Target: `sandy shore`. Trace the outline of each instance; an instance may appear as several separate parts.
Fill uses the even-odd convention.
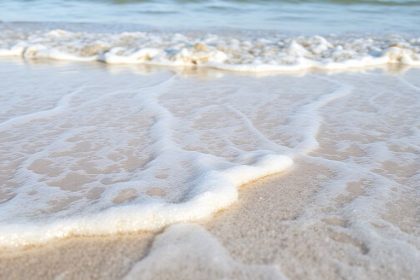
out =
[[[159,259],[154,259],[155,265],[149,266],[148,275],[138,273],[138,279],[171,279],[175,278],[190,279],[219,278],[221,275],[248,279],[271,278],[255,269],[267,265],[276,265],[285,277],[292,279],[349,279],[353,278],[366,279],[413,279],[419,269],[415,265],[416,259],[408,263],[396,262],[399,257],[397,250],[377,258],[368,242],[358,239],[357,231],[347,224],[345,217],[336,214],[340,209],[322,209],[320,215],[302,223],[301,218],[309,208],[316,206],[315,198],[323,182],[331,176],[331,171],[323,167],[301,161],[288,174],[272,176],[242,187],[239,202],[230,208],[217,214],[213,219],[201,222],[201,226],[217,239],[239,266],[231,270],[225,270],[221,267],[203,262],[187,248],[178,254],[175,263],[165,259],[164,255]],[[2,252],[0,264],[1,278],[17,279],[116,279],[124,277],[137,264],[149,256],[154,238],[161,233],[135,233],[123,235],[100,237],[81,237],[51,242],[45,246],[10,252]],[[388,219],[398,228],[403,221],[406,229],[405,234],[418,236],[418,207],[416,197],[409,195],[397,205],[390,205],[386,214]],[[350,193],[346,199],[350,199],[357,194]],[[207,257],[207,251],[197,253]]]
[[[283,173],[269,176],[240,187],[238,202],[210,218],[193,223],[169,226],[158,232],[142,232],[101,236],[82,236],[50,241],[46,244],[18,249],[3,248],[0,253],[0,278],[5,279],[143,279],[399,279],[413,279],[420,274],[420,245],[418,183],[418,147],[412,142],[418,135],[406,136],[402,120],[414,121],[413,114],[418,106],[418,69],[403,75],[404,79],[383,73],[354,74],[331,76],[319,75],[319,79],[349,84],[353,86],[352,97],[319,106],[322,123],[316,135],[318,148],[294,159],[294,166]],[[311,77],[294,78],[293,84],[309,82]],[[374,102],[367,103],[367,93],[376,93]],[[357,118],[347,117],[348,112],[353,112]],[[281,77],[282,81],[287,81],[288,77]],[[405,94],[399,95],[398,88]],[[408,108],[405,112],[398,108]]]

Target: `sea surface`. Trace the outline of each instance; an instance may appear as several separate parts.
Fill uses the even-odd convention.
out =
[[[416,66],[420,64],[420,1],[74,1],[1,1],[0,9],[0,56],[14,56],[26,59],[43,59],[85,61],[97,61],[109,64],[140,64],[189,67],[207,67],[233,71],[258,72],[286,72],[312,69],[335,70],[392,64]]]
[[[20,0],[8,1],[0,1],[0,20],[6,22],[61,22],[84,23],[97,23],[109,25],[137,25],[157,28],[184,29],[195,30],[222,29],[273,30],[285,33],[306,34],[323,34],[349,32],[419,32],[420,18],[420,0],[357,0],[353,1],[337,0],[306,1],[298,0],[267,0],[253,1],[229,0],[225,1],[215,0],[205,1],[195,0],[185,1],[177,0],[149,1],[131,0],[123,1],[101,0],[30,0]]]

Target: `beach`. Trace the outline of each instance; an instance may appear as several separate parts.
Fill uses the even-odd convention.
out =
[[[65,279],[113,279],[126,277],[130,272],[132,278],[151,279],[169,279],[176,277],[187,279],[207,278],[218,279],[223,277],[243,279],[279,279],[279,275],[290,278],[314,278],[331,279],[356,277],[362,279],[390,279],[397,277],[404,279],[413,279],[418,272],[415,262],[402,264],[401,259],[405,254],[389,247],[375,247],[376,238],[360,240],[358,230],[347,224],[345,215],[324,212],[321,219],[312,218],[309,222],[299,217],[304,213],[308,205],[314,205],[313,198],[319,189],[319,180],[312,179],[322,173],[328,179],[329,171],[321,167],[302,164],[288,174],[266,178],[252,185],[243,186],[239,202],[228,210],[217,214],[210,220],[200,222],[199,225],[186,225],[202,241],[208,241],[210,234],[217,238],[215,253],[202,245],[194,244],[194,235],[187,241],[197,246],[192,247],[180,242],[156,259],[153,255],[139,271],[129,272],[157,250],[152,247],[155,238],[154,234],[140,233],[112,236],[72,238],[50,243],[49,245],[1,256],[2,274],[17,278],[52,279],[58,277]],[[385,212],[388,229],[401,231],[399,236],[416,236],[416,206],[413,196],[407,195],[399,201],[400,205],[404,200],[404,210],[399,206],[390,207]],[[398,238],[388,238],[381,241],[397,242]],[[386,226],[381,231],[386,236]],[[349,193],[347,199],[351,198],[354,193]],[[343,206],[335,211],[343,211]],[[418,246],[418,242],[409,246]],[[207,231],[204,237],[202,231]]]
[[[419,0],[353,1],[320,0],[316,1],[194,1],[35,0],[30,2],[17,0],[0,2],[0,279],[416,279],[420,273],[420,201],[419,197],[420,167],[420,33]]]
[[[32,92],[54,92],[54,86],[60,88],[53,100],[44,99],[45,104],[30,103],[22,96],[15,105],[26,113],[2,124],[2,128],[13,125],[14,129],[2,135],[2,155],[16,160],[15,165],[28,167],[14,180],[26,180],[30,174],[44,184],[45,192],[56,192],[55,196],[43,203],[47,193],[33,193],[33,183],[17,189],[22,197],[32,196],[34,203],[18,210],[10,220],[13,226],[2,226],[2,244],[1,264],[2,278],[73,279],[136,279],[205,278],[278,279],[317,278],[328,279],[347,278],[370,279],[414,279],[418,272],[419,248],[417,183],[418,179],[417,119],[419,86],[417,69],[405,69],[399,72],[382,69],[340,73],[311,73],[252,76],[216,71],[129,67],[109,68],[102,65],[63,63],[28,63],[2,61],[2,74],[15,81],[25,77]],[[292,160],[281,171],[262,175],[235,187],[239,195],[224,205],[209,201],[214,213],[204,216],[182,216],[176,225],[160,226],[150,232],[143,222],[126,224],[125,215],[142,215],[142,208],[132,208],[133,202],[143,197],[169,199],[163,182],[175,178],[178,183],[183,177],[170,174],[145,190],[132,187],[138,179],[129,178],[127,187],[100,189],[93,185],[86,191],[77,188],[81,182],[96,182],[95,176],[104,176],[97,169],[108,170],[105,174],[121,174],[123,170],[147,170],[153,166],[127,154],[115,161],[119,165],[107,166],[97,158],[118,149],[104,149],[98,144],[124,138],[141,143],[148,143],[142,133],[153,133],[153,123],[144,124],[137,114],[152,113],[137,107],[151,104],[133,103],[133,95],[146,90],[155,89],[167,81],[171,77],[171,84],[159,99],[174,118],[172,122],[178,144],[186,149],[209,152],[232,162],[253,165],[256,147],[270,149]],[[113,196],[113,209],[121,210],[106,216],[90,216],[108,190]],[[98,219],[100,224],[93,222],[97,234],[81,220],[73,227],[65,222],[74,215],[80,216],[82,210],[87,219]],[[16,145],[23,145],[33,156],[14,156]],[[221,127],[232,126],[221,134],[194,135]],[[20,235],[7,236],[7,228],[20,226],[16,221],[21,221]],[[9,193],[2,194],[3,207],[7,207],[13,192],[12,186]],[[7,84],[8,89],[23,93],[22,84]],[[97,127],[118,128],[114,133],[103,134]],[[195,115],[194,130],[189,130],[183,120],[194,120],[191,114]],[[9,178],[15,169],[3,169],[2,178]],[[56,233],[53,220],[61,222],[61,229],[70,228]],[[82,90],[63,101],[63,93],[71,94],[82,86]],[[195,137],[203,139],[192,147],[188,140]],[[283,133],[274,134],[276,124],[281,125]],[[68,171],[57,172],[60,161]],[[68,178],[67,173],[79,174],[78,179]],[[127,124],[122,132],[115,123]],[[28,221],[28,211],[38,216]],[[177,158],[169,165],[177,169]],[[83,129],[91,127],[92,120],[95,124],[95,130]],[[235,156],[234,151],[244,153],[241,157]],[[82,165],[84,157],[92,161]],[[87,204],[95,207],[76,208]],[[185,94],[191,102],[183,102]],[[106,135],[113,138],[94,139]],[[196,113],[197,102],[202,109]],[[38,229],[45,233],[40,239]],[[187,204],[181,199],[178,205]],[[129,151],[121,149],[121,155]],[[118,84],[119,92],[113,91]]]

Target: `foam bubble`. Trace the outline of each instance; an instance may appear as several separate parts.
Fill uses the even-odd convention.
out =
[[[156,230],[171,224],[205,218],[237,201],[238,189],[241,185],[271,174],[288,170],[299,157],[334,171],[337,178],[322,186],[317,198],[325,209],[333,209],[337,199],[346,192],[355,193],[347,203],[344,213],[351,222],[359,226],[362,240],[375,231],[367,223],[382,222],[381,211],[401,191],[411,191],[416,182],[418,140],[419,134],[415,127],[418,108],[416,75],[397,77],[368,74],[346,74],[331,76],[311,74],[304,77],[274,76],[253,79],[243,76],[225,75],[212,80],[178,76],[169,71],[137,76],[127,72],[109,73],[105,69],[88,64],[60,66],[51,71],[51,66],[6,64],[0,70],[9,77],[0,84],[0,165],[0,244],[6,246],[33,244],[71,235],[102,234],[139,230]],[[308,206],[305,218],[312,222],[321,211]],[[360,189],[367,189],[361,196]]]
[[[272,151],[259,148],[247,149],[245,144],[227,144],[230,137],[242,137],[246,132],[235,116],[224,118],[229,127],[236,127],[237,132],[229,132],[223,128],[211,138],[213,122],[205,120],[194,122],[208,113],[218,113],[211,103],[198,106],[197,102],[202,102],[201,98],[177,88],[186,86],[190,83],[168,73],[155,76],[116,78],[97,70],[83,78],[71,71],[53,75],[47,70],[48,76],[42,71],[30,72],[28,79],[34,80],[37,84],[28,96],[17,83],[16,98],[4,105],[5,119],[0,123],[2,160],[7,163],[1,174],[4,185],[2,189],[0,210],[0,245],[22,245],[42,242],[71,235],[104,234],[137,230],[155,230],[174,223],[205,218],[235,202],[238,197],[238,187],[251,181],[289,168],[293,162],[290,156],[284,155],[279,151]],[[191,102],[184,109],[186,116],[180,117],[178,108],[189,95]],[[62,89],[55,96],[43,95],[58,86]],[[93,86],[95,75],[102,81],[101,85]],[[39,99],[34,106],[29,102],[35,95]],[[226,141],[226,145],[219,146],[216,141]],[[18,71],[13,74],[16,79],[22,73]],[[8,117],[8,111],[17,114]]]
[[[420,39],[394,35],[378,37],[361,36],[357,37],[333,37],[311,36],[286,37],[278,35],[269,34],[265,37],[258,37],[251,35],[240,35],[236,38],[213,34],[191,34],[169,33],[135,32],[112,33],[72,32],[64,30],[38,31],[11,28],[3,30],[1,35],[0,56],[19,56],[25,59],[49,59],[79,61],[98,61],[110,64],[145,64],[175,66],[190,66],[207,67],[233,71],[260,72],[283,71],[289,72],[315,68],[329,70],[370,67],[391,64],[399,64],[416,66],[420,65]]]

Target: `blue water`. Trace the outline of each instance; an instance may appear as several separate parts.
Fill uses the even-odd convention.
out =
[[[378,1],[370,0],[348,1],[343,0],[329,1],[248,1],[244,0],[228,1],[202,1],[196,0],[184,1],[168,0],[164,1],[106,0],[90,0],[86,1],[78,0],[1,0],[0,5],[0,20],[6,22],[49,22],[72,23],[91,23],[106,24],[111,26],[118,25],[143,26],[161,29],[186,29],[195,30],[232,29],[255,30],[271,30],[297,34],[321,34],[353,32],[388,33],[418,33],[420,29],[420,0],[390,0]]]

